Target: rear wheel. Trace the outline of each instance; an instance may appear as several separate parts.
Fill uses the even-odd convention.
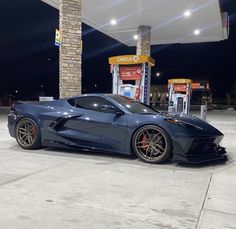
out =
[[[169,136],[164,130],[157,126],[151,125],[146,125],[137,130],[134,135],[132,141],[132,146],[134,151],[139,158],[144,161],[150,163],[161,163],[168,159],[170,157],[172,148],[172,144],[171,140]]]
[[[29,118],[23,118],[16,124],[15,134],[17,142],[22,148],[27,149],[35,149],[40,147],[41,143],[40,131],[38,126],[36,123],[36,122]]]

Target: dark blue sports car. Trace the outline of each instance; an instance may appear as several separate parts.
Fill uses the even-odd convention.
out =
[[[138,156],[143,161],[151,163],[160,163],[170,159],[176,162],[184,162],[193,163],[205,161],[217,160],[225,158],[226,150],[218,145],[224,136],[221,132],[209,124],[193,116],[165,113],[159,112],[148,106],[139,102],[126,97],[110,94],[92,94],[46,102],[30,103],[15,103],[12,108],[8,116],[8,126],[10,135],[15,138],[20,146],[25,149],[35,149],[42,146],[84,150],[103,151],[129,155],[134,154]]]

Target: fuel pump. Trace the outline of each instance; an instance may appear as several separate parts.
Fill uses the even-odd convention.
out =
[[[126,96],[142,102],[148,104],[150,103],[150,91],[151,71],[151,67],[155,65],[155,60],[148,56],[144,55],[127,55],[123,56],[117,56],[109,58],[109,63],[111,67],[111,71],[113,79],[113,83],[112,88],[113,94],[117,94]]]
[[[192,79],[171,79],[169,80],[168,80],[169,100],[168,111],[170,112],[183,113],[188,114],[190,110],[191,89],[191,87]]]

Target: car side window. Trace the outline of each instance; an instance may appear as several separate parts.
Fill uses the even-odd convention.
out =
[[[94,96],[89,96],[87,97],[81,97],[69,100],[68,102],[73,106],[79,108],[89,110],[106,113],[115,113],[115,109],[112,108],[115,108],[114,104],[113,104],[109,101],[103,98]]]

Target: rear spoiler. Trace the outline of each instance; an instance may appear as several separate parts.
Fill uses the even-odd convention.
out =
[[[13,103],[14,105],[21,104],[35,104],[36,105],[42,103],[38,101],[14,101]]]
[[[45,106],[49,106],[53,104],[51,103],[56,100],[54,100],[52,101],[14,101],[11,106],[11,108],[13,108],[18,105],[34,105]]]
[[[15,105],[27,104],[38,105],[41,103],[38,101],[13,101],[10,107],[10,110],[14,110]]]

